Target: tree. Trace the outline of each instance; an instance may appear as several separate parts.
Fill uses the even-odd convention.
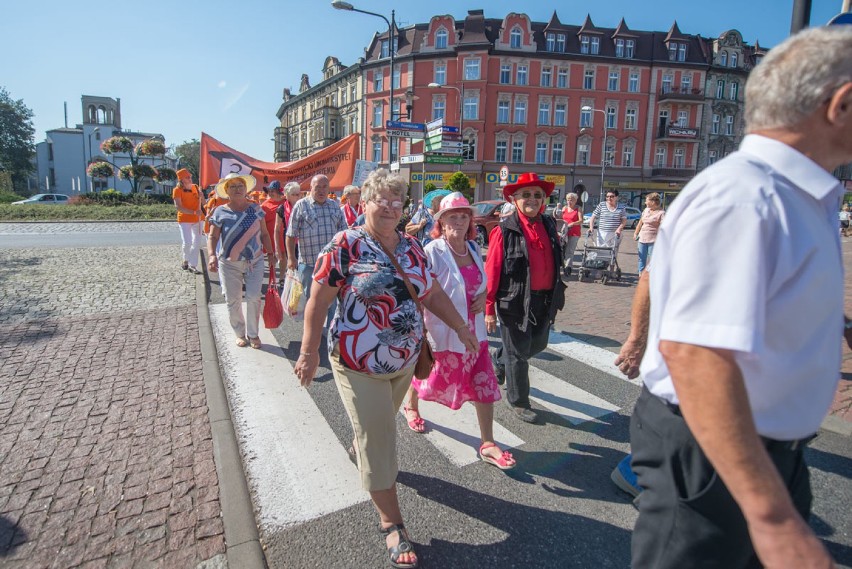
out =
[[[33,118],[33,112],[24,104],[23,100],[13,100],[10,94],[4,87],[0,87],[0,169],[7,171],[11,176],[14,187],[20,191],[26,190],[27,175],[35,169],[32,160],[35,153]]]
[[[142,141],[134,147],[131,139],[124,136],[114,136],[102,142],[101,147],[102,152],[107,155],[122,154],[127,154],[131,164],[120,167],[102,158],[95,158],[89,165],[87,169],[87,175],[93,178],[107,178],[114,175],[114,168],[119,168],[119,178],[131,181],[133,194],[137,193],[139,181],[145,178],[150,178],[159,182],[163,182],[176,179],[175,171],[166,167],[155,168],[154,166],[143,163],[144,158],[163,156],[166,150],[163,142],[158,137]]]
[[[175,147],[174,151],[180,162],[180,167],[188,169],[192,175],[193,179],[197,181],[200,179],[199,162],[200,164],[200,142],[195,138],[190,141],[185,141],[181,144]]]
[[[460,192],[471,202],[473,202],[473,192],[468,177],[463,172],[457,171],[449,178],[445,188],[455,192]]]

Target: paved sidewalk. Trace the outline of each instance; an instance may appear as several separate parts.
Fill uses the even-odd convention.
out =
[[[178,247],[19,250],[0,252],[0,322],[5,330],[0,339],[0,567],[158,567],[181,568],[224,566],[224,534],[198,333],[196,277],[178,269]]]

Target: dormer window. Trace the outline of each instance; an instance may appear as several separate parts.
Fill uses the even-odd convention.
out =
[[[635,41],[633,40],[628,39],[627,41],[626,39],[626,48],[625,57],[631,60],[634,56]]]
[[[591,54],[599,54],[600,46],[600,38],[598,37],[592,37],[591,40]]]
[[[582,54],[586,54],[590,53],[590,40],[589,36],[585,35],[580,35],[580,51]]]
[[[616,57],[623,58],[625,51],[625,44],[624,40],[620,38],[615,40],[615,53]]]
[[[522,35],[521,30],[517,27],[512,29],[510,36],[510,48],[520,48],[521,46]]]
[[[441,28],[436,32],[435,41],[435,45],[436,49],[446,49],[448,44],[448,33],[446,29]]]
[[[566,46],[566,38],[565,34],[557,34],[556,45],[556,51],[561,53],[565,52]]]
[[[681,62],[687,61],[686,60],[686,52],[687,48],[686,44],[681,43],[683,44],[678,44],[678,55],[677,60]]]
[[[382,40],[381,43],[380,58],[385,58],[389,57],[389,41],[387,40]]]
[[[728,66],[727,65],[727,53],[726,51],[722,51],[720,57],[720,65],[724,67]]]
[[[730,67],[732,68],[736,68],[738,63],[738,57],[737,53],[732,53],[730,59]]]
[[[556,37],[554,33],[546,33],[546,51],[551,52],[555,52]]]
[[[670,42],[668,46],[669,56],[669,60],[671,61],[675,61],[677,57],[677,53],[678,47],[677,43],[673,42]]]
[[[682,62],[686,61],[686,51],[687,47],[685,43],[669,42],[668,48],[670,61],[678,61]]]

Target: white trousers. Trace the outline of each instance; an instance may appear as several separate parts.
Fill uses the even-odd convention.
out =
[[[259,256],[255,261],[242,260],[238,261],[219,260],[219,274],[229,314],[230,323],[237,337],[257,338],[259,333],[259,321],[261,310],[261,294],[264,269],[264,261],[263,256]],[[245,297],[247,308],[245,318],[242,311],[243,293],[243,284],[245,284]]]
[[[178,224],[181,232],[183,261],[188,263],[191,268],[197,268],[199,263],[199,250],[203,236],[201,222],[182,222]]]

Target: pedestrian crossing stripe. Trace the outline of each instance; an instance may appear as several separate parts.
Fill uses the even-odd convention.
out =
[[[550,331],[548,349],[559,354],[580,362],[617,378],[641,387],[641,378],[629,379],[623,375],[614,364],[617,354],[605,349],[597,347],[577,339],[565,333]]]

